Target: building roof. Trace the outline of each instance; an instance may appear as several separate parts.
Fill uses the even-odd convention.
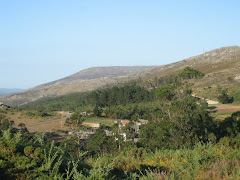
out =
[[[122,122],[123,126],[124,126],[129,123],[131,122],[128,120],[122,120]]]

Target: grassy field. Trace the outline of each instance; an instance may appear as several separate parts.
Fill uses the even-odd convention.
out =
[[[60,117],[64,117],[59,113],[53,113],[53,115],[46,117],[30,117],[25,114],[30,111],[22,111],[10,110],[6,110],[4,114],[5,114],[7,118],[11,121],[11,120],[14,121],[15,125],[18,125],[19,123],[30,124],[40,122],[52,120],[62,118]]]
[[[218,89],[219,87],[215,84],[216,85],[212,85],[200,87],[193,87],[193,91],[197,96],[202,97],[206,99],[218,100],[219,89]],[[222,89],[227,89],[229,97],[233,97],[234,104],[239,105],[240,103],[240,90],[239,92],[240,87],[240,83],[233,82],[229,82],[222,85],[221,86]]]
[[[64,127],[65,121],[66,120],[61,120],[63,121],[58,121],[50,122],[42,124],[35,125],[31,126],[26,126],[30,132],[36,132],[34,131],[41,132],[50,132],[50,131],[54,132],[58,130],[68,130],[69,128],[65,126]]]
[[[64,127],[65,120],[61,121],[49,122],[48,123],[31,126],[28,125],[31,124],[41,122],[49,121],[62,118],[63,117],[64,117],[62,113],[59,112],[51,113],[51,116],[45,117],[30,117],[27,115],[25,115],[29,112],[35,112],[33,111],[20,111],[14,110],[8,109],[10,110],[1,110],[0,113],[6,116],[10,121],[14,121],[14,123],[17,127],[20,123],[24,123],[29,130],[34,132],[37,131],[41,132],[44,131],[44,132],[49,131],[55,131],[59,129],[67,130],[66,129],[66,127]]]
[[[92,117],[87,117],[85,121],[85,122],[90,123],[101,123],[102,125],[111,126],[114,124],[114,119],[106,118]]]
[[[55,112],[51,114],[53,115],[46,117],[30,117],[28,116],[29,112],[33,113],[36,111],[20,111],[8,109],[9,110],[0,110],[0,113],[5,115],[10,121],[14,121],[14,123],[17,127],[20,123],[24,123],[30,132],[45,132],[61,130],[68,130],[69,128],[65,126],[64,127],[65,121],[66,120],[62,120],[50,122],[45,121],[49,121],[59,119],[64,117],[63,113],[64,114],[68,113],[66,112]],[[111,126],[114,124],[114,119],[105,118],[93,117],[86,117],[84,122],[91,123],[101,123],[102,125]],[[41,124],[32,125],[30,124],[38,123],[40,122],[46,122]]]
[[[228,104],[223,104],[219,105],[210,105],[209,108],[209,112],[212,114],[210,115],[216,119],[222,120],[226,118],[226,117],[230,117],[233,112],[240,111],[240,105]]]
[[[30,131],[34,131],[45,132],[61,130],[69,130],[69,128],[65,126],[64,127],[65,121],[66,120],[61,120],[63,121],[58,121],[50,122],[42,124],[35,125],[31,126],[27,126],[27,127],[29,130]],[[101,118],[93,117],[89,117],[83,122],[92,123],[101,123],[103,125],[110,126],[114,124],[113,119]]]

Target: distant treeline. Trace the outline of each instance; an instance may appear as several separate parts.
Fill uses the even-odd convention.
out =
[[[125,105],[129,103],[134,103],[146,101],[149,101],[153,99],[153,94],[147,90],[141,87],[133,85],[124,85],[126,86],[119,87],[115,86],[115,87],[83,93],[75,93],[63,96],[51,98],[42,99],[34,102],[29,103],[20,107],[24,109],[46,110],[48,111],[65,110],[77,110],[82,107],[96,107],[94,106],[102,107],[120,105]]]

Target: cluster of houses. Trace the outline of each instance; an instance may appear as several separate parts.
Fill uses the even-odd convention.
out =
[[[75,134],[78,135],[81,140],[90,140],[90,139],[94,134],[97,129],[101,126],[101,123],[93,123],[83,122],[83,124],[82,125],[90,127],[92,129],[77,131],[79,132],[70,132],[67,134],[71,135]],[[113,122],[116,124],[118,124],[119,130],[119,134],[123,136],[124,141],[128,141],[126,133],[121,129],[131,122],[132,121],[126,120],[117,120]],[[131,124],[131,126],[135,131],[135,133],[139,134],[140,127],[141,125],[149,123],[148,122],[148,120],[140,119],[137,121],[133,122],[133,124]],[[104,130],[107,136],[113,136],[114,134],[113,132],[108,130]],[[130,139],[131,140],[133,140],[135,142],[139,141],[138,140],[138,138]]]
[[[134,128],[136,133],[139,133],[140,127],[141,125],[149,123],[148,122],[148,120],[140,119],[138,121],[134,121],[133,124],[133,128]],[[119,124],[119,128],[124,127],[132,121],[126,120],[115,120],[114,122],[115,124]]]

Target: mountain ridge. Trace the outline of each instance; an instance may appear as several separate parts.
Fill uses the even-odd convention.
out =
[[[104,66],[100,67],[92,67],[85,69],[82,70],[71,75],[57,80],[42,84],[43,85],[35,86],[38,87],[48,85],[52,85],[52,84],[61,82],[62,83],[68,83],[69,81],[84,80],[89,80],[94,79],[107,77],[109,78],[114,77],[123,76],[127,75],[141,72],[152,68],[157,66]]]
[[[102,87],[119,83],[129,80],[137,78],[139,73],[143,71],[148,71],[156,66],[105,66],[103,67],[94,67],[85,69],[66,77],[37,86],[30,89],[24,90],[23,92],[10,95],[5,95],[7,96],[0,97],[0,101],[2,101],[6,104],[11,105],[9,106],[14,106],[18,104],[22,104],[43,98],[48,97],[53,97],[57,96],[71,93],[76,92],[82,92],[94,90],[98,88],[102,88]]]

